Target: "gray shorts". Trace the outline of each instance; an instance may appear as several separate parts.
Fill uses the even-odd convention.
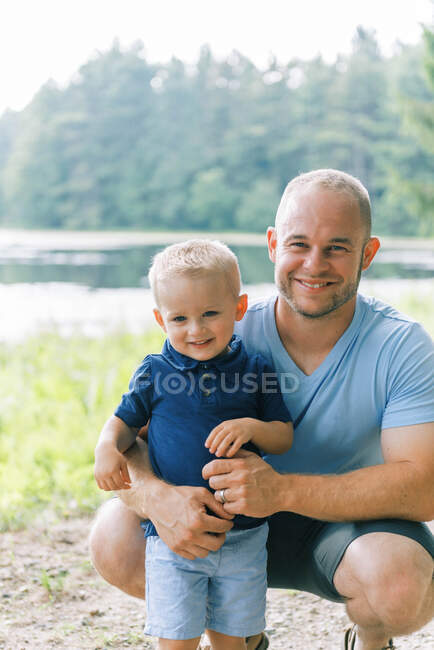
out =
[[[332,523],[315,520],[291,513],[281,512],[269,517],[268,558],[268,587],[289,588],[313,593],[332,601],[340,602],[344,600],[335,589],[333,582],[334,574],[349,544],[358,537],[371,532],[386,532],[400,534],[418,542],[434,557],[434,538],[427,526],[416,522],[392,519],[346,523]]]

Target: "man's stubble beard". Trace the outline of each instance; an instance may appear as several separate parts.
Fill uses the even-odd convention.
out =
[[[289,278],[288,286],[276,278],[276,285],[280,295],[294,312],[310,319],[314,319],[323,317],[333,312],[353,298],[357,293],[361,277],[363,262],[363,252],[362,254],[357,274],[357,275],[355,280],[343,288],[343,293],[341,294],[338,292],[332,296],[330,303],[320,311],[312,313],[303,311],[297,304],[288,290],[291,282],[291,278]]]

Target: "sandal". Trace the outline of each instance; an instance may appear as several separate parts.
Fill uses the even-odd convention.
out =
[[[258,645],[256,646],[255,650],[266,650],[269,646],[269,641],[267,635],[263,631],[261,638]],[[246,637],[246,644],[248,641],[250,637]]]
[[[356,638],[356,624],[354,624],[347,628],[344,635],[344,639],[342,647],[342,650],[354,650],[355,646]],[[387,646],[383,647],[382,650],[396,650],[396,646],[394,646],[392,639],[389,639]]]

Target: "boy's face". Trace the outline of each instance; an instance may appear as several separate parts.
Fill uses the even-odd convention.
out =
[[[226,277],[220,273],[209,273],[193,277],[182,275],[172,279],[159,289],[159,309],[154,309],[156,320],[167,334],[171,344],[180,353],[197,360],[206,361],[226,351],[234,330],[234,321],[242,319],[247,307],[247,294],[235,298],[231,292]]]

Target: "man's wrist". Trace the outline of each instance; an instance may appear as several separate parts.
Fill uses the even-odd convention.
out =
[[[295,495],[294,491],[295,475],[289,474],[281,474],[276,472],[277,475],[276,480],[276,484],[274,492],[275,498],[275,508],[274,512],[286,511],[290,512],[295,511]]]
[[[143,491],[143,508],[146,512],[149,519],[152,519],[153,505],[161,503],[161,499],[166,495],[171,485],[161,479],[154,474],[150,474],[146,477],[146,481],[142,481]]]

